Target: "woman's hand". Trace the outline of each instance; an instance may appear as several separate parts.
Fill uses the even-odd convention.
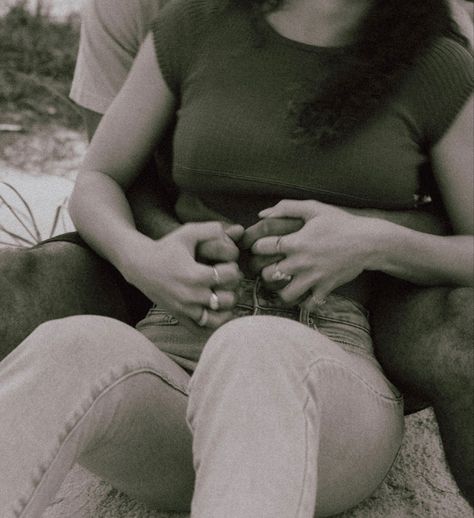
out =
[[[374,249],[371,245],[371,230],[378,220],[354,215],[333,206],[314,201],[283,200],[273,207],[260,212],[260,218],[297,218],[304,221],[303,227],[294,233],[282,236],[272,236],[259,239],[252,245],[252,252],[258,255],[268,256],[281,255],[286,257],[280,261],[262,269],[262,276],[266,283],[280,279],[288,282],[278,293],[285,302],[294,304],[306,299],[303,304],[309,307],[323,301],[328,294],[336,288],[354,279],[370,265]]]
[[[130,250],[125,265],[121,269],[128,282],[134,285],[155,303],[166,308],[185,323],[204,326],[215,329],[233,317],[232,310],[236,302],[235,290],[242,276],[236,262],[225,262],[209,266],[196,261],[196,251],[199,246],[206,248],[205,243],[213,243],[212,247],[216,249],[216,242],[221,241],[223,248],[228,255],[230,246],[237,248],[225,231],[221,223],[188,223],[162,238],[155,241],[145,237],[134,250]],[[243,231],[232,227],[228,233],[238,239]]]

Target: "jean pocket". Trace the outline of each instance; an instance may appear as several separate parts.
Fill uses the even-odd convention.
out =
[[[349,352],[354,352],[372,357],[373,355],[373,345],[370,333],[364,326],[349,322],[331,318],[310,316],[308,325],[342,346],[342,348]]]
[[[153,305],[148,312],[144,319],[143,319],[137,323],[136,328],[138,329],[150,326],[175,326],[179,324],[178,319],[166,310],[159,308]]]

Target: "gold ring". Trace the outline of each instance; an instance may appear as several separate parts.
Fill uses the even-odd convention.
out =
[[[219,272],[218,272],[216,267],[214,266],[212,266],[214,280],[214,284],[217,285],[219,284],[220,280]]]
[[[213,291],[211,291],[211,293],[209,303],[209,308],[214,311],[216,311],[219,309],[220,303],[219,305],[219,300],[217,294]]]
[[[198,326],[203,327],[208,323],[209,318],[209,314],[206,308],[203,308],[203,311],[201,316],[198,322],[197,323]]]
[[[282,235],[277,238],[276,247],[276,249],[278,254],[282,254],[281,247],[281,240],[283,236]]]
[[[322,298],[319,299],[314,296],[314,293],[311,298],[311,300],[314,306],[318,307],[323,305],[326,303],[326,299]]]
[[[292,277],[292,275],[283,272],[278,269],[278,266],[275,265],[275,269],[273,273],[272,272],[271,280],[274,281],[287,281],[287,282],[291,281]]]

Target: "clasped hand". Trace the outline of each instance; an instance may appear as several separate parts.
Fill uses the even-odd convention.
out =
[[[238,225],[224,227],[222,223],[192,223],[186,224],[157,241],[149,239],[134,256],[133,267],[127,278],[154,302],[168,309],[187,324],[204,326],[214,329],[233,318],[232,310],[237,301],[236,289],[243,276],[237,263],[241,249],[251,249],[250,268],[254,274],[260,274],[268,287],[279,292],[282,299],[289,304],[302,304],[310,309],[336,288],[354,279],[368,266],[370,257],[368,242],[371,218],[357,216],[335,207],[314,201],[283,200],[276,205],[261,212],[259,222],[246,230]]]
[[[233,317],[232,309],[236,302],[236,289],[242,277],[237,262],[239,250],[235,243],[242,236],[244,229],[237,224],[224,229],[223,223],[188,223],[157,241],[147,238],[139,250],[135,250],[132,264],[124,273],[127,280],[138,288],[152,301],[173,313],[184,323],[192,327],[198,325],[215,329]],[[197,260],[198,256],[214,265],[210,266]]]
[[[273,207],[260,212],[261,221],[247,230],[242,241],[245,247],[249,247],[254,255],[253,268],[258,270],[266,283],[277,290],[282,300],[290,304],[300,304],[310,310],[324,301],[328,294],[338,287],[354,279],[365,269],[369,268],[373,250],[371,243],[371,226],[375,220],[371,218],[359,216],[333,206],[311,200],[302,201],[292,200],[283,200]],[[264,237],[258,237],[264,225],[269,233]],[[292,224],[294,230],[283,232],[290,229]]]

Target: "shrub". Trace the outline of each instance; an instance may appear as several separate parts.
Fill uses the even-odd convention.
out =
[[[39,9],[33,13],[28,10],[24,0],[12,7],[0,20],[0,110],[4,113],[27,111],[41,117],[53,118],[71,127],[77,127],[80,123],[80,115],[68,98],[69,89],[72,78],[79,41],[79,24],[77,14],[64,21],[55,21]]]

